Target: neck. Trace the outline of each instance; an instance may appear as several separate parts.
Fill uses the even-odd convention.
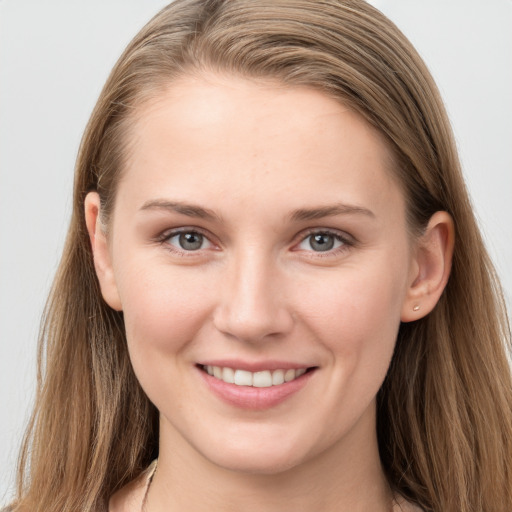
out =
[[[277,471],[256,472],[240,471],[221,467],[199,453],[168,425],[162,424],[159,462],[158,469],[152,484],[147,503],[147,512],[175,512],[185,510],[189,512],[208,512],[212,510],[223,512],[242,510],[246,512],[279,512],[286,510],[305,512],[320,510],[327,512],[389,512],[392,508],[392,496],[380,463],[374,420],[370,429],[356,428],[335,445],[299,464]]]

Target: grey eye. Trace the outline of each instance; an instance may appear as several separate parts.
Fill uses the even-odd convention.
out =
[[[334,249],[343,245],[343,241],[338,237],[333,234],[327,233],[316,233],[309,235],[298,245],[301,250],[311,250],[317,252],[325,252]]]
[[[196,251],[200,249],[203,249],[209,246],[209,241],[200,233],[191,231],[189,232],[182,232],[175,235],[169,238],[168,243],[182,250],[187,251]]]
[[[332,249],[334,246],[334,236],[327,234],[317,234],[310,236],[310,245],[313,250],[318,251],[326,251]]]

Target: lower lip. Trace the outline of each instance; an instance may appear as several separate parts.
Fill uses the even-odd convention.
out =
[[[289,382],[274,386],[261,388],[250,386],[241,386],[227,383],[210,375],[201,369],[197,368],[207,385],[212,392],[223,401],[237,408],[255,410],[265,410],[277,406],[298,392],[304,387],[315,372],[314,368],[301,376]]]

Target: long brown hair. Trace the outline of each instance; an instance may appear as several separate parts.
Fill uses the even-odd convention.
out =
[[[479,233],[464,184],[449,122],[437,89],[425,65],[403,34],[377,10],[359,0],[177,0],[159,13],[132,41],[110,74],[84,134],[76,168],[73,215],[61,264],[48,302],[40,342],[37,402],[21,454],[15,511],[48,512],[106,510],[109,496],[139,474],[158,453],[158,415],[135,379],[127,353],[122,314],[111,309],[102,300],[93,265],[83,212],[84,197],[89,190],[99,191],[106,224],[113,208],[117,183],[127,154],[126,133],[137,109],[177,77],[205,69],[258,78],[273,78],[283,83],[317,88],[356,110],[385,136],[395,155],[395,171],[406,195],[409,226],[419,233],[435,210],[450,212],[457,232],[451,278],[437,306],[428,317],[401,326],[392,363],[378,398],[378,436],[382,462],[392,489],[429,512],[511,511],[512,507],[512,381],[506,353],[510,348],[510,332],[500,288]]]

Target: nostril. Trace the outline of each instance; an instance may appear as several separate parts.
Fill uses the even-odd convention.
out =
[[[293,319],[291,314],[283,307],[255,305],[251,308],[248,304],[238,304],[229,306],[225,305],[216,312],[214,318],[214,326],[226,336],[242,341],[249,342],[259,342],[267,339],[274,340],[289,333],[293,326]]]

